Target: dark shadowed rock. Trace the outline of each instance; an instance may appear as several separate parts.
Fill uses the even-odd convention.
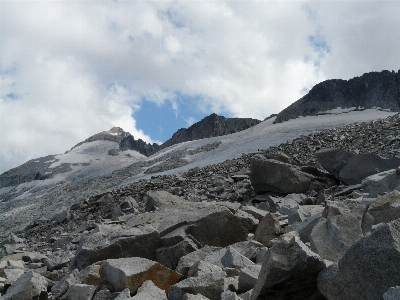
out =
[[[251,158],[250,164],[251,168],[251,183],[256,193],[263,192],[294,193],[301,193],[307,191],[311,184],[311,176],[298,170],[292,165],[274,160],[267,159],[261,155],[256,155]]]
[[[338,179],[338,180],[347,185],[361,184],[362,180],[371,175],[381,172],[396,168],[400,165],[400,158],[394,157],[385,159],[375,154],[355,154],[348,151],[337,149],[323,149],[316,152],[315,156],[318,161],[324,168]]]

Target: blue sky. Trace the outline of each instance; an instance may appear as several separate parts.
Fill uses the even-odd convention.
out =
[[[167,102],[161,105],[143,99],[140,109],[133,114],[133,117],[136,121],[137,128],[141,128],[157,142],[164,142],[170,138],[179,128],[186,128],[199,121],[208,115],[208,112],[197,110],[197,104],[200,97],[193,97],[182,95],[178,95],[176,98],[177,105],[175,108],[173,103]],[[223,114],[228,117],[228,114]]]
[[[148,142],[164,142],[179,128],[186,127],[214,112],[229,117],[248,117],[262,119],[283,109],[301,97],[316,84],[324,80],[336,78],[347,79],[372,71],[400,69],[398,51],[400,44],[399,1],[228,1],[221,0],[207,1],[52,1],[5,1],[0,2],[0,173],[34,158],[64,152],[91,135],[117,126]]]

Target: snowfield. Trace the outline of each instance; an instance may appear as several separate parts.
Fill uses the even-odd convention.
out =
[[[207,165],[219,163],[229,159],[238,158],[244,153],[249,153],[275,146],[303,135],[307,135],[312,133],[346,125],[357,122],[366,122],[390,116],[396,113],[372,109],[360,111],[342,110],[339,108],[335,110],[335,114],[329,114],[321,116],[312,116],[302,117],[277,124],[273,124],[275,117],[265,121],[255,126],[243,131],[228,135],[186,142],[169,147],[149,157],[148,160],[156,159],[170,152],[186,149],[195,149],[220,140],[222,143],[217,149],[206,152],[199,153],[194,156],[187,156],[185,157],[190,163],[184,166],[171,170],[155,174],[139,174],[121,183],[122,185],[142,179],[149,178],[154,175],[173,174],[186,171],[196,166],[203,167]]]

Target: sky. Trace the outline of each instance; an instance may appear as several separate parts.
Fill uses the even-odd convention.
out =
[[[399,70],[400,27],[398,21],[400,13],[400,1],[151,1],[14,1],[0,0],[0,174],[31,159],[47,155],[63,153],[79,142],[94,134],[117,126],[148,142],[165,142],[177,129],[190,126],[213,112],[229,117],[248,117],[262,119],[280,111],[306,94],[315,84],[328,79],[349,79],[370,71]]]

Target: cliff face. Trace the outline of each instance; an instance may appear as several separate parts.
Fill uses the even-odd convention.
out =
[[[178,130],[171,138],[161,145],[160,149],[163,149],[172,145],[188,141],[225,135],[233,133],[244,130],[257,124],[261,122],[260,120],[248,118],[226,118],[218,115],[214,113],[189,127],[188,129],[183,128]]]
[[[316,85],[303,97],[279,113],[274,123],[279,123],[302,116],[314,116],[321,112],[337,108],[338,107],[344,108],[361,107],[366,109],[376,107],[383,109],[389,109],[392,111],[400,111],[400,69],[397,73],[393,71],[372,72],[363,74],[362,76],[353,78],[349,80],[338,80],[340,79],[327,80]]]

